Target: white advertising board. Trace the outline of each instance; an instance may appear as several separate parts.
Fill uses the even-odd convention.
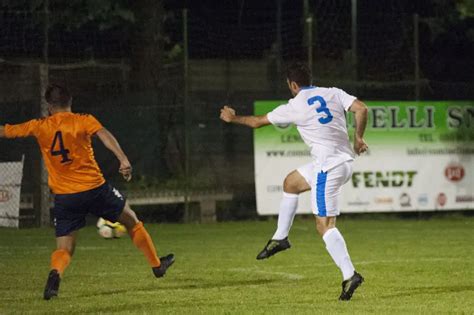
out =
[[[388,212],[450,210],[463,210],[474,209],[474,101],[459,102],[455,101],[431,102],[390,102],[367,102],[369,109],[369,120],[365,137],[370,149],[368,153],[356,158],[353,164],[353,176],[344,186],[339,204],[342,212]],[[289,172],[311,161],[309,150],[300,138],[295,127],[290,125],[284,128],[272,126],[256,129],[254,133],[255,176],[257,203],[257,210],[260,215],[277,215],[281,197],[283,180]],[[283,102],[275,101],[257,101],[255,105],[255,114],[259,115],[267,113]],[[311,213],[310,192],[301,194],[297,213]],[[349,135],[353,134],[353,114],[348,114]]]

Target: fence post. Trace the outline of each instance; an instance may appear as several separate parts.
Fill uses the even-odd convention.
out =
[[[308,27],[307,36],[308,45],[307,50],[308,66],[311,71],[313,71],[313,31],[312,33],[313,27],[313,18],[311,14],[310,14],[306,17],[307,29]]]
[[[49,84],[49,9],[49,0],[45,0],[43,4],[43,33],[44,39],[42,53],[43,62],[39,64],[40,100],[40,116],[44,117],[48,116],[48,105],[43,96]],[[39,178],[39,189],[38,191],[40,195],[37,199],[39,204],[35,205],[36,209],[39,205],[39,225],[43,227],[50,225],[50,193],[48,185],[48,174],[45,167],[44,162],[42,157],[40,157],[39,162],[40,175]]]
[[[191,214],[190,213],[190,148],[189,137],[190,135],[189,130],[190,126],[189,121],[190,116],[188,103],[189,101],[189,67],[188,44],[188,10],[183,8],[183,49],[184,55],[183,64],[184,86],[184,99],[183,103],[184,111],[184,132],[185,174],[184,196],[185,210],[184,217],[184,221],[186,222],[190,221]]]
[[[353,79],[355,83],[356,82],[358,78],[358,73],[357,66],[358,68],[357,51],[357,0],[352,0],[351,3],[351,58]]]
[[[277,73],[278,77],[277,80],[280,80],[282,73],[282,0],[276,0],[277,9],[276,14],[276,61]]]
[[[120,68],[122,80],[122,93],[124,93],[128,92],[129,88],[130,69],[128,65],[126,64],[124,59],[123,58],[121,59]]]
[[[418,101],[420,100],[420,78],[419,57],[419,15],[414,13],[413,17],[414,31],[413,37],[414,43],[414,69],[415,91],[415,100]]]
[[[48,185],[48,174],[45,167],[42,157],[40,157],[39,161],[39,167],[40,171],[38,184],[40,189],[38,191],[39,195],[37,199],[38,204],[34,205],[36,209],[40,208],[36,212],[37,216],[39,213],[39,220],[37,220],[40,226],[50,226],[50,193]],[[43,96],[47,87],[49,83],[49,69],[48,64],[41,63],[39,66],[40,98],[40,116],[44,117],[48,116],[48,106]]]

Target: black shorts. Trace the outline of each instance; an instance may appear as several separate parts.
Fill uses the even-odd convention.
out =
[[[59,194],[55,196],[53,212],[56,237],[65,236],[85,226],[86,222],[86,215],[89,213],[113,222],[116,222],[123,210],[125,205],[125,198],[121,195],[119,191],[107,183],[104,184],[94,189],[83,192],[71,194]]]

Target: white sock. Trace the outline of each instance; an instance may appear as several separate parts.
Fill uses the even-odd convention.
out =
[[[281,240],[287,237],[291,228],[298,204],[298,194],[292,194],[283,192],[283,196],[280,204],[280,208],[278,218],[278,224],[277,229],[275,233],[271,239]]]
[[[343,280],[347,280],[353,276],[355,270],[350,258],[346,245],[345,241],[343,237],[337,228],[328,229],[323,236],[323,239],[326,245],[326,248],[332,258],[341,271],[343,275]]]

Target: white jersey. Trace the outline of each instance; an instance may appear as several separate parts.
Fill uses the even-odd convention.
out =
[[[349,142],[346,118],[346,113],[356,98],[337,88],[304,87],[294,98],[289,100],[288,104],[280,105],[267,115],[268,120],[275,125],[287,124],[291,123],[295,124],[304,142],[310,147],[312,156],[318,168],[325,172],[346,161],[354,160],[354,153]]]

